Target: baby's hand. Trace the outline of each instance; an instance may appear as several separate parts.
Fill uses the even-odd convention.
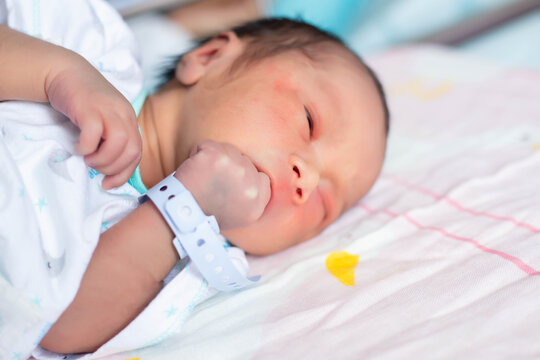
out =
[[[190,156],[176,171],[175,175],[193,195],[201,208],[206,214],[215,216],[222,231],[246,226],[257,220],[262,214],[270,198],[270,180],[266,174],[258,171],[250,159],[244,155],[233,145],[225,143],[219,143],[209,140],[205,140],[195,146]]]
[[[94,68],[87,62],[83,61],[72,68],[65,69],[54,76],[47,83],[45,89],[51,104],[54,108],[69,117],[72,122],[79,127],[81,132],[79,141],[76,145],[77,152],[84,156],[85,163],[89,166],[106,175],[102,185],[105,190],[122,185],[127,181],[135,170],[141,158],[142,146],[135,113],[127,99],[117,90]]]

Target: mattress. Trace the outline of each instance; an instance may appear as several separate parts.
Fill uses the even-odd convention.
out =
[[[392,118],[386,161],[382,174],[369,194],[316,238],[273,256],[249,258],[253,273],[263,275],[260,285],[234,294],[221,294],[200,305],[180,332],[156,346],[107,357],[111,359],[315,359],[530,359],[540,357],[539,327],[540,321],[540,106],[540,72],[495,64],[445,47],[421,46],[396,49],[367,58],[387,88]]]

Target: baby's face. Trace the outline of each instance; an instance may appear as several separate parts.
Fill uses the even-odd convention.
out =
[[[182,116],[190,118],[188,131],[192,145],[205,139],[231,143],[252,159],[257,168],[268,175],[271,181],[271,197],[260,219],[249,227],[223,232],[230,242],[252,254],[271,254],[315,236],[368,192],[380,171],[383,161],[386,137],[382,104],[374,85],[368,74],[350,59],[332,55],[315,62],[297,52],[288,52],[261,61],[240,70],[232,77],[227,77],[219,67],[212,69],[189,91],[189,108]]]

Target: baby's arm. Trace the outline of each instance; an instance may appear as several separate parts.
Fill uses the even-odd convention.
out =
[[[178,256],[172,244],[173,234],[155,206],[148,200],[132,212],[120,222],[102,234],[81,282],[78,292],[72,302],[42,340],[40,344],[45,349],[61,353],[93,352],[131,322],[157,294],[161,288],[161,282],[174,266]]]
[[[179,258],[172,243],[174,237],[166,222],[151,201],[147,201],[102,235],[74,300],[42,340],[41,346],[52,351],[66,353],[93,351],[115,335],[139,314],[161,289],[162,281]],[[204,141],[194,148],[190,157],[178,168],[175,175],[193,195],[205,213],[215,215],[222,230],[245,226],[257,220],[262,214],[270,196],[269,179],[266,174],[258,172],[252,162],[231,145]]]
[[[23,100],[41,102],[50,102],[51,106],[65,115],[81,130],[80,140],[77,146],[77,151],[84,156],[87,164],[107,176],[103,184],[106,189],[121,185],[127,181],[140,161],[141,151],[141,142],[134,111],[128,101],[87,61],[81,56],[72,51],[45,41],[24,34],[0,24],[0,100]]]

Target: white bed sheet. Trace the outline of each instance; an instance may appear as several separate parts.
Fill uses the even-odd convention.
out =
[[[250,259],[253,273],[263,273],[260,286],[235,294],[222,294],[202,304],[187,321],[182,331],[157,346],[108,357],[114,359],[313,359],[537,359],[540,355],[540,203],[540,73],[495,65],[444,48],[419,47],[398,49],[369,59],[387,87],[392,115],[392,122],[387,159],[382,175],[371,192],[336,223],[315,239],[274,256]],[[358,264],[351,267],[355,284],[347,287],[328,271],[325,260],[337,250],[360,256]]]

